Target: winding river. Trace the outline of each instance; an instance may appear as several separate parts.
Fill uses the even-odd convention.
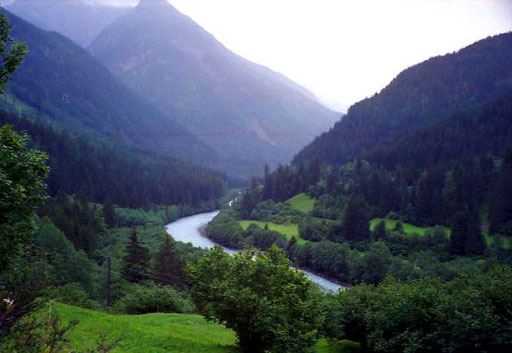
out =
[[[186,243],[191,243],[193,246],[206,249],[218,245],[203,235],[203,231],[206,226],[220,211],[212,211],[214,212],[203,213],[183,218],[171,223],[166,226],[167,231],[176,241],[180,241]],[[336,292],[343,287],[336,283],[308,271],[300,269],[298,269],[314,282],[324,289],[331,291]],[[223,247],[225,251],[232,254],[238,251]]]

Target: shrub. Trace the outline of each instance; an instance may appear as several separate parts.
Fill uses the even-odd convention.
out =
[[[146,284],[142,285],[134,285],[131,292],[116,302],[113,309],[116,312],[131,314],[140,314],[156,312],[173,313],[190,313],[194,311],[195,307],[193,303],[181,293],[169,286],[158,286],[154,284]]]

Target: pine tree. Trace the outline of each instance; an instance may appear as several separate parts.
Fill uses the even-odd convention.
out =
[[[450,238],[449,250],[452,255],[461,256],[466,254],[466,250],[465,246],[466,244],[468,231],[469,229],[468,224],[469,218],[467,209],[460,211],[456,213],[452,221],[452,230]]]
[[[265,165],[264,170],[264,180],[263,197],[263,201],[267,200],[272,199],[273,195],[273,189],[272,176],[270,173],[270,169],[268,165]]]
[[[490,204],[489,216],[490,222],[490,231],[493,233],[512,234],[512,149],[507,151],[507,152],[500,168],[494,187]]]
[[[156,275],[155,282],[165,285],[171,285],[177,287],[182,287],[185,285],[184,280],[183,262],[180,258],[175,247],[175,241],[170,236],[166,236],[160,247],[154,268]]]
[[[373,233],[374,238],[377,240],[386,238],[387,236],[386,224],[384,220],[381,220],[376,226]]]
[[[122,277],[128,281],[137,283],[149,279],[148,271],[150,258],[149,250],[144,247],[139,243],[136,228],[131,232],[129,243],[126,248],[126,253],[123,258],[121,272]]]
[[[486,246],[484,238],[481,232],[479,218],[477,212],[472,212],[469,217],[467,225],[468,229],[467,228],[466,242],[465,246],[466,254],[471,255],[481,255],[485,252]]]
[[[343,220],[342,231],[345,238],[350,241],[362,241],[370,238],[369,220],[367,215],[366,204],[364,198],[355,194],[352,194],[349,199],[344,211]]]

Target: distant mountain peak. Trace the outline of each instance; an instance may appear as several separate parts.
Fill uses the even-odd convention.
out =
[[[136,6],[138,7],[157,6],[165,6],[172,7],[172,5],[166,0],[140,0],[138,5]]]

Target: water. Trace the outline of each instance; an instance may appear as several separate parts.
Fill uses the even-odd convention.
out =
[[[214,212],[203,213],[183,218],[171,223],[166,226],[167,231],[176,241],[180,241],[186,243],[190,243],[195,247],[208,249],[216,245],[218,245],[203,235],[204,228],[220,211],[212,211]],[[302,272],[315,283],[317,284],[325,290],[336,292],[343,287],[338,284],[331,281],[320,276],[305,270],[299,269]],[[231,254],[236,253],[237,250],[230,249],[223,247],[225,251]]]

